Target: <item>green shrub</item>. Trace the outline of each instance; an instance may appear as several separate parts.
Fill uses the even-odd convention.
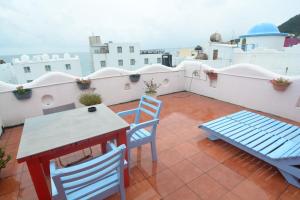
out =
[[[9,155],[6,156],[5,152],[1,147],[0,150],[0,170],[3,168],[5,168],[7,163],[11,160],[11,156]]]
[[[84,93],[86,94],[82,94],[79,99],[79,102],[84,105],[87,106],[95,105],[96,104],[100,104],[102,101],[101,96],[99,94],[91,93]]]

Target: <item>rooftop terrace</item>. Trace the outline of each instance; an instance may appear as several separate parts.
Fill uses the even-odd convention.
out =
[[[158,97],[164,103],[157,132],[158,161],[152,163],[150,147],[146,145],[137,150],[133,149],[130,179],[130,186],[126,190],[127,199],[208,199],[300,199],[300,190],[287,183],[280,173],[273,167],[254,157],[221,140],[213,142],[207,139],[205,132],[197,128],[201,123],[244,109],[243,107],[188,92],[179,92]],[[12,128],[7,128],[0,138],[0,146],[4,146],[7,152],[13,156],[12,160],[0,175],[0,199],[23,199],[30,200],[37,199],[27,167],[24,163],[18,164],[15,158],[17,153],[22,129],[22,125]],[[135,108],[139,102],[131,102],[110,106],[114,111],[118,111]],[[300,126],[300,123],[271,115],[271,117]],[[73,159],[79,155],[74,154],[64,157],[64,161]],[[95,154],[99,154],[100,147],[93,147]],[[118,199],[118,196],[114,196],[109,199]],[[271,114],[260,113],[269,116]]]

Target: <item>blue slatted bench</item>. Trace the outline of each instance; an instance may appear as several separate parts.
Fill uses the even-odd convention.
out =
[[[249,111],[244,110],[239,112],[231,114],[203,124],[198,127],[208,131],[208,138],[211,140],[216,140],[221,139],[272,165],[276,167],[290,184],[300,188],[300,127],[263,116]]]

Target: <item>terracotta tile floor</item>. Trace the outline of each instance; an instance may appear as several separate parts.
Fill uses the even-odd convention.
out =
[[[152,162],[151,158],[150,147],[146,145],[139,149],[133,150],[131,164],[131,185],[126,190],[127,199],[139,199],[143,200],[152,199],[183,199],[187,200],[200,199],[256,199],[300,199],[300,190],[288,184],[275,168],[240,150],[222,141],[211,142],[206,137],[204,131],[198,129],[199,124],[243,109],[242,107],[186,92],[181,92],[158,97],[164,102],[157,133],[158,162]],[[37,199],[26,164],[17,164],[15,159],[22,130],[22,126],[6,129],[0,140],[0,145],[5,147],[7,152],[14,158],[0,174],[0,200],[19,199],[33,200]],[[119,111],[136,107],[138,101],[112,106],[112,110]],[[63,161],[68,162],[78,157],[78,153],[65,157]],[[95,154],[100,154],[100,147],[93,147]],[[119,199],[118,194],[108,199]],[[284,121],[295,123],[284,119],[278,118]],[[133,118],[127,118],[128,122]]]

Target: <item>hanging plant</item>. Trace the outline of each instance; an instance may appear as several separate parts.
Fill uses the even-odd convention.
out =
[[[213,70],[206,70],[205,72],[211,81],[212,80],[217,80],[218,74]]]
[[[26,88],[28,89],[24,89],[23,86],[19,86],[16,88],[17,89],[13,91],[13,93],[18,100],[22,100],[29,99],[32,95],[32,89]]]
[[[129,77],[130,81],[134,83],[139,81],[140,77],[140,74],[133,74],[129,75]]]
[[[76,79],[76,82],[80,90],[85,90],[90,88],[91,80],[89,79]]]
[[[287,88],[292,82],[287,79],[286,79],[282,77],[276,79],[274,79],[270,81],[272,84],[274,89],[278,91],[285,91]]]

